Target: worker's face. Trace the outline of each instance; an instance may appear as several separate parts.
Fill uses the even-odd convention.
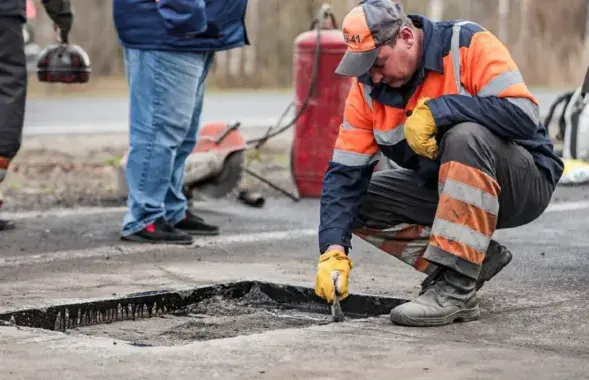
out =
[[[409,27],[403,27],[400,31],[394,45],[388,44],[382,46],[373,66],[368,72],[371,78],[374,83],[385,83],[392,87],[397,88],[407,84],[417,69],[419,62],[419,52],[415,34]]]

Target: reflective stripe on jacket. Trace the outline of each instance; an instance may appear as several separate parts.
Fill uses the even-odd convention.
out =
[[[405,141],[403,124],[420,97],[429,97],[428,105],[434,117],[438,131],[438,141],[449,128],[461,122],[477,122],[497,135],[520,144],[531,152],[537,164],[554,185],[562,175],[563,163],[554,153],[552,144],[540,120],[538,102],[528,89],[517,66],[504,46],[496,37],[475,23],[459,20],[434,23],[421,16],[409,16],[424,32],[424,56],[422,65],[403,93],[384,84],[374,85],[367,74],[354,80],[345,106],[344,117],[335,145],[333,157],[325,176],[320,215],[319,244],[321,251],[331,244],[340,244],[350,248],[352,222],[356,217],[359,200],[366,190],[380,151],[401,166],[416,171],[428,184],[436,184],[439,172],[439,162],[416,155]]]

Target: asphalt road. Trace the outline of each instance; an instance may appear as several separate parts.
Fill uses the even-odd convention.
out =
[[[109,98],[86,98],[31,99],[27,101],[24,132],[30,134],[48,134],[73,132],[78,133],[119,132],[128,130],[128,101],[127,97]],[[243,94],[214,94],[205,96],[202,118],[204,123],[215,121],[241,121],[244,126],[274,125],[292,101],[290,94],[284,93],[251,92]],[[292,117],[292,110],[288,115]]]
[[[528,378],[540,379],[587,378],[589,348],[589,297],[586,290],[589,285],[589,249],[587,188],[560,188],[549,210],[538,220],[521,228],[498,231],[495,237],[514,252],[513,262],[494,280],[480,291],[482,313],[479,321],[430,329],[411,329],[392,326],[385,316],[376,319],[310,328],[297,328],[173,347],[132,347],[124,342],[45,331],[0,327],[0,349],[3,359],[3,371],[12,379],[40,379],[68,375],[90,379],[110,377],[141,379],[147,375],[165,378],[178,378],[195,373],[206,378],[262,378],[279,379],[349,378],[353,374],[363,374],[372,379],[388,379],[393,372],[405,379]],[[17,214],[19,229],[2,233],[3,248],[0,254],[0,312],[90,298],[105,298],[140,291],[175,288],[246,279],[312,286],[317,257],[316,236],[318,205],[316,200],[304,200],[298,203],[283,199],[269,199],[265,208],[255,209],[227,201],[196,205],[197,212],[222,227],[223,236],[202,239],[193,247],[183,247],[124,244],[118,240],[117,233],[123,209],[106,209]],[[423,276],[377,249],[355,239],[354,264],[350,286],[352,292],[390,295],[410,299],[416,296]]]
[[[24,132],[28,134],[66,133],[73,132],[79,133],[114,132],[126,131],[128,127],[128,98],[89,98],[80,98],[29,100],[27,104]],[[205,96],[203,115],[203,122],[216,121],[226,121],[239,120],[245,126],[274,125],[293,99],[292,94],[283,92],[276,93],[260,92],[242,93],[210,94]],[[560,93],[552,91],[534,91],[541,104],[541,114],[545,114],[552,103]],[[288,116],[293,117],[292,109]]]

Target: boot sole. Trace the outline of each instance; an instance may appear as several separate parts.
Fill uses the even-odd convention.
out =
[[[123,240],[133,242],[147,243],[154,244],[164,244],[185,245],[192,245],[194,240],[176,241],[156,240],[152,240],[136,236],[127,236],[120,238]]]
[[[505,250],[494,266],[494,268],[486,277],[481,279],[477,281],[475,286],[477,291],[480,290],[485,283],[490,280],[508,265],[511,261],[513,256],[509,250]]]
[[[398,325],[413,327],[432,327],[448,325],[457,322],[468,322],[480,319],[480,310],[478,306],[470,309],[461,309],[445,317],[434,318],[418,319],[408,317],[404,315],[395,313],[393,309],[390,316],[392,322]]]

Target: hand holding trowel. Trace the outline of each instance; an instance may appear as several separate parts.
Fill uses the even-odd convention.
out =
[[[334,322],[342,322],[345,320],[345,316],[343,313],[340,303],[340,295],[338,289],[338,282],[341,277],[341,273],[336,271],[332,271],[332,277],[334,285],[334,299],[331,305],[331,311],[332,317]]]
[[[335,322],[342,322],[345,318],[341,308],[340,301],[348,297],[348,278],[350,270],[353,266],[352,262],[344,252],[338,249],[328,250],[320,256],[315,279],[315,293],[320,297],[326,300],[331,306],[332,317]]]

